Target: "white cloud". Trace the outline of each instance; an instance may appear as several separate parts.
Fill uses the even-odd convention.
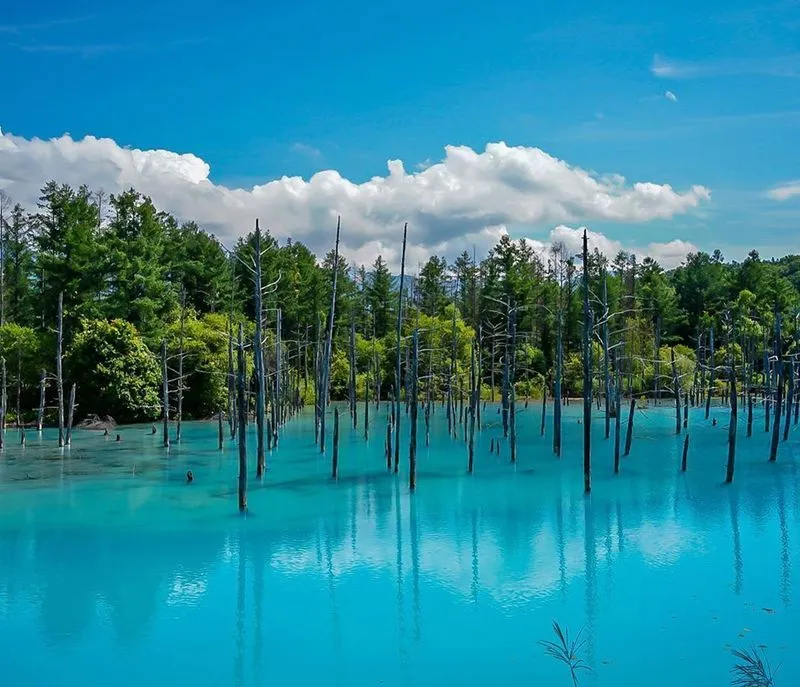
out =
[[[656,55],[651,66],[651,73],[656,77],[668,79],[684,79],[744,75],[761,75],[794,78],[800,76],[800,52],[783,56],[775,57],[744,58],[728,59],[714,59],[691,62],[670,60]]]
[[[797,196],[800,196],[800,179],[782,184],[778,185],[767,191],[767,194],[771,199],[779,201],[785,201]]]
[[[587,243],[590,251],[597,250],[611,260],[621,251],[636,254],[640,260],[646,257],[650,257],[658,262],[665,269],[676,267],[682,263],[688,253],[698,251],[697,247],[691,243],[677,239],[666,243],[653,242],[641,247],[624,244],[620,241],[610,239],[601,233],[587,230]],[[575,228],[559,225],[550,232],[548,243],[532,239],[528,239],[535,250],[545,256],[549,251],[551,246],[555,244],[564,246],[568,254],[578,255],[581,251],[584,227]]]
[[[667,90],[664,94],[665,99],[666,99],[672,102],[676,102],[678,101],[678,97],[671,91]]]
[[[296,142],[291,147],[292,151],[298,154],[314,160],[320,160],[323,156],[321,150],[311,145],[300,142]]]
[[[629,183],[617,174],[599,175],[571,165],[536,148],[489,143],[482,153],[465,146],[446,146],[444,159],[409,174],[400,160],[388,161],[388,173],[357,184],[333,170],[320,171],[309,178],[285,177],[248,188],[230,188],[210,181],[210,164],[190,153],[124,148],[111,139],[90,137],[77,140],[68,135],[46,141],[5,134],[0,135],[0,187],[22,204],[35,205],[41,186],[49,179],[113,193],[132,187],[151,197],[156,205],[182,219],[193,219],[227,243],[252,229],[256,216],[277,238],[293,237],[320,254],[331,248],[337,214],[342,216],[343,253],[369,263],[379,249],[387,255],[397,251],[403,222],[409,221],[410,255],[426,256],[435,250],[457,253],[475,244],[488,245],[503,225],[543,228],[547,224],[600,222],[641,223],[687,213],[711,197],[703,185],[678,192],[669,185],[650,182]]]

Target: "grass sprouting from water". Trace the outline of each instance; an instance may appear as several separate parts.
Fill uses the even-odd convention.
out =
[[[583,631],[579,631],[574,640],[570,640],[568,629],[564,632],[557,621],[553,621],[553,629],[558,641],[541,640],[539,643],[544,647],[546,654],[568,666],[574,687],[578,686],[579,682],[578,675],[580,670],[591,671],[590,667],[584,663],[580,655],[586,644],[586,639],[581,637]]]

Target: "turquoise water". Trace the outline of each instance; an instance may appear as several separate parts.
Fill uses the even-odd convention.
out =
[[[519,415],[519,463],[511,466],[505,444],[499,456],[489,454],[489,442],[501,434],[495,410],[486,407],[487,425],[476,440],[476,474],[468,477],[465,442],[448,438],[443,410],[434,413],[430,448],[425,448],[421,421],[417,494],[408,495],[405,440],[400,478],[385,472],[385,406],[366,443],[361,430],[342,432],[339,482],[330,481],[330,463],[313,447],[313,419],[309,412],[286,426],[278,449],[269,455],[264,483],[256,481],[252,443],[248,517],[236,512],[237,448],[226,439],[224,452],[217,451],[215,423],[184,424],[184,440],[167,454],[146,427],[124,427],[120,445],[96,432],[76,431],[73,446],[61,453],[49,431],[20,448],[11,429],[0,466],[0,680],[7,685],[349,685],[572,685],[566,668],[545,655],[538,641],[552,638],[553,619],[588,639],[582,655],[593,671],[581,675],[582,686],[728,685],[732,648],[764,645],[780,686],[800,684],[798,587],[800,523],[798,431],[780,446],[777,464],[767,463],[769,441],[759,413],[751,440],[741,426],[735,484],[722,486],[727,452],[727,410],[716,409],[716,428],[691,411],[689,472],[678,471],[683,437],[675,437],[673,409],[637,411],[634,445],[618,476],[612,474],[612,442],[603,439],[603,419],[594,420],[593,492],[583,495],[580,406],[565,408],[563,458],[552,457],[550,429],[540,438],[538,405]],[[187,468],[196,475],[193,485],[184,483]]]

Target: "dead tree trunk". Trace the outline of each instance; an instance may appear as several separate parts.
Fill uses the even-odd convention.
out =
[[[355,319],[351,316],[350,328],[349,351],[349,394],[350,412],[353,429],[357,429],[357,410],[356,381],[357,376],[356,365],[355,334]]]
[[[710,359],[710,363],[708,387],[708,393],[706,398],[705,415],[705,419],[709,419],[711,401],[714,390],[715,380],[715,360],[714,337],[714,330],[711,326],[709,333]]]
[[[624,456],[628,456],[631,448],[633,428],[634,424],[635,399],[631,397],[626,435]]]
[[[396,331],[396,358],[395,381],[395,417],[394,430],[395,434],[394,453],[394,472],[397,473],[399,469],[400,424],[400,403],[402,378],[401,375],[401,343],[403,308],[404,285],[405,277],[405,260],[407,237],[407,222],[404,226],[401,259],[400,290],[398,296],[398,307]]]
[[[777,452],[780,435],[780,427],[781,411],[783,396],[783,380],[784,366],[782,360],[781,325],[781,314],[776,312],[774,349],[775,361],[775,365],[777,369],[777,378],[773,425],[769,461],[774,463],[777,458]]]
[[[593,325],[592,313],[589,303],[588,245],[586,229],[583,235],[583,302],[584,320],[583,343],[583,397],[584,483],[584,491],[588,494],[591,490],[591,413],[592,391],[592,363],[590,342]]]
[[[469,422],[468,453],[468,474],[472,474],[474,469],[474,441],[477,399],[477,387],[475,345],[473,341],[471,349],[470,384],[470,398],[468,418]]]
[[[416,462],[417,440],[418,396],[418,372],[419,350],[419,336],[418,331],[415,327],[412,337],[411,370],[410,379],[410,383],[406,391],[411,395],[410,402],[410,424],[409,461],[409,489],[412,493],[416,487]]]
[[[40,396],[39,407],[37,415],[37,422],[36,426],[37,432],[42,432],[46,397],[46,370],[43,369],[41,373],[40,382]]]
[[[615,372],[614,399],[615,418],[614,437],[614,470],[615,474],[619,474],[620,460],[620,445],[621,423],[621,383],[620,374],[616,360],[614,361]]]
[[[509,359],[508,368],[509,377],[507,382],[508,386],[509,406],[509,427],[510,459],[512,463],[516,463],[517,453],[516,410],[516,395],[514,382],[516,373],[516,308],[509,312],[510,324],[510,333],[509,348],[507,355]]]
[[[332,478],[338,481],[339,446],[339,409],[335,407],[334,412],[333,445],[332,450]]]
[[[340,218],[338,218],[334,253],[331,303],[328,321],[321,374],[322,380],[320,391],[319,416],[320,432],[319,436],[320,444],[320,452],[325,452],[325,433],[326,415],[332,351],[332,343],[334,324],[337,286],[340,227]]]
[[[673,381],[673,385],[675,398],[676,420],[676,427],[675,434],[680,434],[681,430],[681,412],[680,389],[676,363],[675,358],[674,347],[670,349],[671,359],[671,365]]]
[[[264,369],[264,357],[262,348],[263,336],[262,273],[261,261],[262,257],[260,225],[257,218],[255,230],[254,281],[254,306],[255,328],[253,351],[253,358],[256,386],[256,438],[257,460],[256,477],[262,477],[265,467],[265,437],[264,433],[266,380]]]
[[[243,326],[240,322],[238,338],[238,351],[237,402],[239,416],[238,421],[238,441],[239,465],[238,488],[238,504],[239,510],[242,514],[247,511],[247,457],[246,434],[246,403],[245,399],[246,369]]]
[[[795,390],[795,366],[793,360],[788,363],[789,368],[788,383],[788,389],[786,405],[786,411],[784,425],[783,442],[788,440],[792,416],[793,402]]]
[[[736,386],[736,373],[735,362],[732,354],[730,360],[731,377],[730,375],[730,417],[728,441],[728,454],[725,483],[732,483],[734,476],[736,445],[738,418],[738,400]]]
[[[687,466],[689,443],[689,434],[687,433],[684,440],[683,446],[681,466],[681,471],[684,472],[687,470]]]
[[[184,381],[183,367],[185,328],[185,316],[186,312],[185,299],[185,290],[182,285],[180,294],[181,304],[179,343],[178,362],[178,381],[176,404],[176,433],[175,437],[177,442],[181,440]]]
[[[162,436],[164,448],[169,448],[170,444],[169,433],[169,386],[167,356],[167,343],[165,338],[162,342],[162,411],[163,429]]]
[[[67,446],[71,445],[71,439],[74,416],[75,399],[76,391],[76,383],[73,383],[70,390],[66,431],[65,442]]]
[[[56,364],[56,375],[58,402],[58,416],[59,428],[58,447],[64,447],[64,404],[63,371],[62,367],[63,359],[63,292],[59,292],[57,318],[57,341]]]
[[[611,409],[610,388],[609,349],[608,312],[607,275],[605,269],[603,272],[603,310],[602,340],[604,360],[604,388],[605,410],[605,439],[609,439],[610,433],[610,413]]]

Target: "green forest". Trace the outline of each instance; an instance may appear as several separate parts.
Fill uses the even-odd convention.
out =
[[[796,350],[800,304],[800,256],[763,261],[754,249],[743,262],[728,261],[718,252],[689,254],[682,266],[667,272],[652,260],[621,252],[611,260],[595,251],[585,260],[555,245],[545,255],[535,252],[529,242],[503,237],[482,260],[474,259],[470,245],[453,263],[434,255],[415,273],[406,273],[400,310],[400,281],[380,255],[371,265],[356,265],[334,251],[336,225],[332,225],[330,253],[318,257],[299,241],[279,241],[266,230],[261,237],[260,261],[264,296],[261,306],[262,338],[266,370],[280,369],[302,401],[313,404],[322,344],[330,320],[334,275],[336,279],[329,386],[332,399],[361,398],[368,393],[386,398],[395,384],[398,354],[395,328],[401,311],[402,369],[407,369],[413,329],[419,331],[419,367],[426,393],[440,399],[447,389],[467,386],[473,352],[479,357],[480,396],[494,399],[504,374],[512,374],[516,396],[540,398],[544,387],[552,397],[557,376],[564,395],[579,395],[583,390],[582,335],[587,318],[581,282],[585,268],[588,279],[593,372],[600,380],[608,361],[623,374],[626,393],[656,395],[678,377],[697,381],[700,371],[714,370],[714,359],[728,362],[752,387],[761,383],[777,344],[780,356]],[[125,422],[149,421],[162,415],[163,369],[167,364],[169,405],[185,419],[207,418],[231,407],[232,343],[240,324],[250,342],[257,331],[253,276],[256,234],[252,231],[227,248],[192,222],[181,223],[134,190],[114,196],[50,182],[42,189],[38,207],[30,212],[5,195],[0,200],[0,347],[3,369],[3,410],[8,421],[33,422],[43,397],[47,423],[54,423],[57,366],[61,361],[65,388],[76,385],[76,420],[94,414]],[[514,365],[508,367],[509,317],[513,317]],[[61,360],[57,338],[59,299],[63,304]],[[670,368],[672,355],[677,358],[677,376]],[[347,232],[347,217],[342,217],[342,236]]]

